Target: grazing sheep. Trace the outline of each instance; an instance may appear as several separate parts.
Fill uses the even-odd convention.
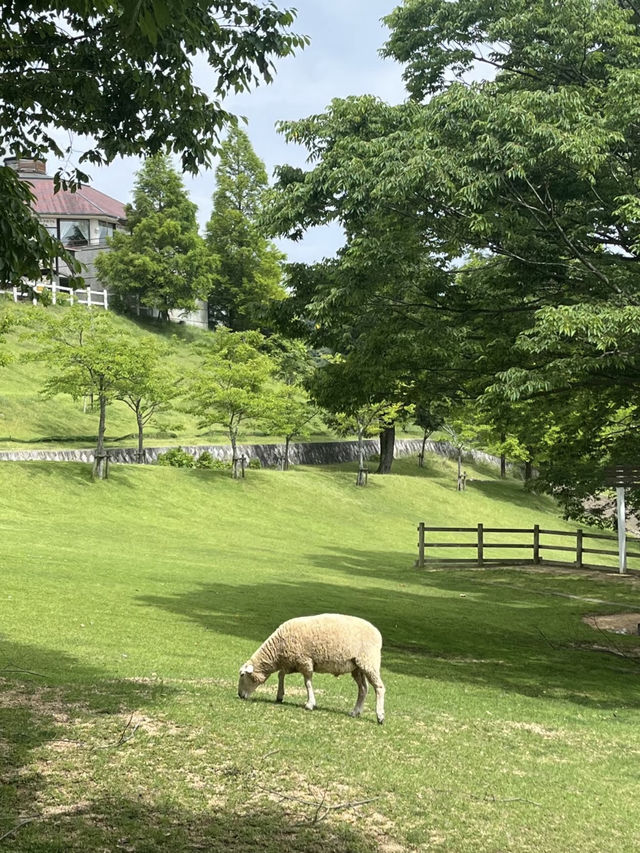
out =
[[[351,673],[358,687],[357,701],[351,715],[359,716],[362,712],[368,688],[367,681],[374,687],[376,694],[376,713],[379,724],[384,722],[384,700],[385,690],[380,674],[382,638],[379,631],[369,622],[353,616],[337,614],[324,614],[291,619],[280,625],[241,668],[238,689],[239,698],[246,699],[273,673],[278,671],[279,677],[276,701],[283,702],[285,675],[296,672],[302,673],[307,691],[306,710],[313,710],[316,706],[312,683],[313,672],[339,674]]]

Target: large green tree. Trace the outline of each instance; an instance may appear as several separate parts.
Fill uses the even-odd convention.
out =
[[[264,194],[268,184],[265,167],[253,149],[246,132],[234,126],[221,146],[219,164],[216,170],[216,189],[213,196],[213,211],[207,226],[206,239],[211,250],[219,259],[220,264],[215,286],[209,293],[209,318],[213,325],[222,324],[235,331],[264,327],[271,301],[281,299],[286,295],[281,283],[283,254],[265,236],[263,227],[260,223]]]
[[[19,0],[1,5],[0,26],[0,151],[32,157],[63,156],[78,147],[77,137],[91,137],[77,163],[105,164],[122,155],[151,155],[167,149],[180,157],[184,169],[195,171],[217,151],[220,132],[232,118],[223,105],[224,97],[272,79],[275,61],[305,44],[307,40],[290,32],[295,12],[279,8],[273,3],[227,2],[220,0],[105,0],[92,4],[71,0],[61,3]],[[3,200],[3,226],[0,230],[0,281],[11,281],[24,274],[35,278],[40,266],[50,266],[52,246],[44,231],[27,222],[31,242],[25,243],[24,192],[13,170],[0,165],[0,194]],[[210,92],[195,83],[194,57],[202,55],[214,73]],[[57,174],[56,181],[73,185],[88,178],[79,168]],[[69,152],[63,151],[51,131],[52,126],[69,132]]]
[[[509,397],[547,393],[551,422],[571,425],[573,407],[583,405],[586,386],[596,395],[594,340],[604,310],[610,318],[639,302],[637,264],[640,247],[640,197],[637,181],[640,153],[639,120],[640,40],[638,9],[623,0],[567,0],[563,2],[408,0],[386,19],[392,33],[385,52],[404,63],[411,100],[393,108],[366,97],[334,102],[326,114],[282,126],[287,136],[308,146],[314,166],[308,171],[282,169],[272,214],[277,232],[301,235],[308,226],[337,218],[345,225],[346,245],[339,264],[387,270],[386,280],[369,276],[369,301],[377,294],[381,311],[403,311],[438,330],[443,324],[452,331],[451,365],[461,379],[465,395],[478,395],[501,374]],[[627,337],[608,363],[606,377],[619,405],[632,402],[628,372],[631,368]],[[620,407],[592,404],[587,422],[593,439],[621,424]],[[559,350],[577,386],[574,398],[553,366]],[[580,311],[579,334],[566,325],[566,309]],[[344,278],[347,298],[364,305],[359,288]],[[417,256],[422,258],[417,275],[406,275]],[[474,82],[478,67],[489,69],[486,79]],[[519,345],[536,328],[532,346]],[[398,289],[388,290],[395,270]],[[628,435],[639,432],[631,418]],[[544,370],[543,387],[534,386]]]
[[[111,241],[111,251],[99,255],[95,261],[101,283],[120,296],[126,307],[131,308],[131,299],[138,300],[141,305],[158,310],[163,318],[167,319],[170,310],[180,309],[187,311],[195,309],[195,299],[206,297],[215,277],[216,259],[208,250],[198,231],[196,219],[196,207],[189,199],[181,178],[172,167],[166,155],[155,155],[147,160],[137,176],[134,194],[134,204],[126,209],[132,233],[116,232]]]

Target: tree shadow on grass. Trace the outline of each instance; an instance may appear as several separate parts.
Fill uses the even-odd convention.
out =
[[[33,753],[46,744],[67,737],[69,720],[81,715],[90,719],[108,720],[109,716],[123,714],[140,707],[150,707],[175,691],[159,683],[144,684],[123,680],[108,680],[100,670],[80,664],[78,660],[62,652],[9,641],[0,636],[0,821],[0,835],[8,829],[15,815],[32,813],[44,779],[33,763]]]
[[[476,491],[490,501],[502,502],[523,507],[530,512],[538,510],[547,513],[553,508],[550,497],[543,495],[538,495],[533,492],[526,490],[522,482],[485,479],[471,480],[467,489]]]
[[[292,814],[286,803],[278,805],[263,800],[240,806],[237,810],[208,805],[207,791],[203,792],[201,811],[193,811],[170,802],[147,802],[153,795],[150,790],[143,800],[114,794],[69,805],[65,811],[38,817],[20,826],[19,818],[9,827],[4,820],[3,832],[16,827],[11,836],[11,850],[84,851],[112,850],[172,853],[200,850],[210,853],[247,853],[259,850],[265,853],[281,853],[284,849],[296,853],[373,853],[381,848],[372,838],[351,827],[337,823],[313,822],[314,809],[307,815]]]
[[[261,768],[262,787],[252,768],[227,766],[227,759],[213,752],[204,766],[205,778],[195,787],[177,771],[166,770],[161,752],[145,749],[145,742],[131,736],[131,745],[124,740],[123,722],[134,709],[152,710],[154,703],[162,704],[178,690],[161,684],[108,679],[99,669],[86,666],[68,654],[0,639],[0,845],[18,851],[81,851],[116,850],[166,853],[199,850],[222,853],[261,850],[267,853],[370,853],[379,847],[373,838],[342,822],[323,819],[330,815],[304,791],[304,804],[287,795],[291,780],[274,778]]]
[[[144,596],[139,602],[192,620],[212,632],[247,639],[246,658],[282,622],[295,616],[324,612],[342,612],[360,616],[376,624],[384,637],[383,668],[398,675],[470,684],[531,696],[545,696],[593,707],[640,706],[637,688],[638,662],[591,652],[583,641],[589,632],[579,619],[585,604],[569,599],[547,598],[518,589],[475,584],[473,579],[449,572],[431,574],[418,583],[375,585],[359,582],[354,553],[350,552],[346,566],[344,553],[317,556],[326,576],[327,569],[336,569],[336,583],[301,578],[241,587],[218,583],[202,584],[190,592],[169,596]],[[374,575],[372,567],[385,563],[385,554],[356,552],[362,562],[361,574]],[[229,675],[234,678],[241,660],[229,665]],[[388,579],[398,580],[397,565]],[[345,576],[353,581],[345,585]]]
[[[92,474],[94,463],[77,461],[67,462],[57,462],[33,460],[5,462],[0,461],[0,465],[4,464],[14,466],[19,466],[28,472],[31,477],[38,477],[49,486],[52,485],[55,489],[59,486],[61,494],[72,484],[76,486],[95,486],[97,482]],[[109,464],[109,475],[106,483],[125,488],[137,488],[137,483],[131,481],[132,468],[135,474],[135,466],[113,463]]]

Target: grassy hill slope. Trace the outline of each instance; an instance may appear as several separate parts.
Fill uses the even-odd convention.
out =
[[[349,467],[256,472],[236,483],[222,473],[114,465],[110,481],[92,484],[87,467],[68,464],[5,464],[0,467],[0,525],[2,537],[0,744],[0,828],[16,850],[250,851],[470,851],[621,851],[639,846],[635,807],[640,795],[637,761],[640,744],[637,637],[606,637],[580,621],[585,613],[640,609],[640,589],[635,579],[513,570],[414,570],[416,523],[561,526],[550,501],[525,495],[520,484],[480,472],[465,494],[456,493],[450,463],[435,459],[422,473],[409,460],[399,462],[394,476],[371,477],[367,489],[355,489]],[[387,688],[387,723],[376,726],[371,695],[362,720],[350,719],[356,688],[351,678],[315,678],[319,710],[305,713],[301,677],[289,676],[284,706],[276,705],[274,676],[248,703],[236,698],[237,669],[280,622],[295,615],[325,611],[349,612],[372,620],[384,634],[383,673]]]
[[[6,368],[0,368],[0,450],[31,448],[92,447],[97,434],[98,412],[87,407],[86,401],[75,401],[66,395],[59,395],[53,399],[44,399],[40,392],[47,377],[48,367],[44,362],[25,361],[25,355],[33,352],[34,346],[25,336],[25,329],[18,326],[6,338],[6,348],[13,360]],[[196,369],[199,361],[196,345],[209,333],[192,327],[177,325],[164,326],[151,322],[137,322],[130,318],[114,315],[122,330],[134,336],[145,334],[157,336],[173,345],[169,360],[175,367],[178,376],[187,376]],[[150,423],[146,431],[147,444],[160,445],[226,443],[229,439],[222,428],[199,429],[195,418],[181,409],[180,400],[176,400],[174,409],[160,415]],[[125,404],[115,401],[108,409],[106,445],[134,446],[136,442],[136,418]],[[18,318],[32,316],[34,311],[45,310],[27,305],[18,305],[11,308]],[[243,438],[248,441],[264,440],[264,433],[256,423]],[[48,307],[47,311],[62,312],[69,309]]]

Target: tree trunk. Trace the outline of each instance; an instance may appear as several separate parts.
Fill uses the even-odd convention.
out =
[[[144,464],[145,460],[143,445],[143,439],[144,425],[141,414],[138,410],[136,414],[138,429],[138,438],[137,461],[138,464]]]
[[[421,450],[418,456],[418,463],[419,467],[424,467],[424,461],[426,442],[428,438],[428,434],[425,430],[423,437]]]
[[[457,450],[458,450],[457,461],[457,488],[459,491],[463,490],[462,467],[462,448],[460,445]]]
[[[530,458],[525,460],[524,477],[526,483],[532,479],[533,462]]]
[[[236,436],[233,432],[230,435],[232,450],[232,479],[240,479],[239,464],[240,460],[237,456],[237,445]]]
[[[394,458],[395,438],[395,423],[381,431],[380,436],[380,455],[379,464],[376,473],[383,474],[390,474]]]
[[[102,480],[108,478],[108,456],[104,446],[104,439],[106,423],[106,409],[107,401],[104,394],[99,394],[99,422],[97,444],[94,456],[94,463],[92,472],[94,479]]]
[[[506,457],[503,451],[500,456],[500,477],[505,480],[506,477]],[[506,440],[506,436],[503,432],[500,436],[501,444]]]
[[[283,471],[287,471],[289,468],[289,452],[290,436],[285,436],[285,447],[283,463]]]
[[[358,471],[356,485],[359,486],[366,486],[366,481],[364,461],[364,431],[359,431],[358,438]]]

